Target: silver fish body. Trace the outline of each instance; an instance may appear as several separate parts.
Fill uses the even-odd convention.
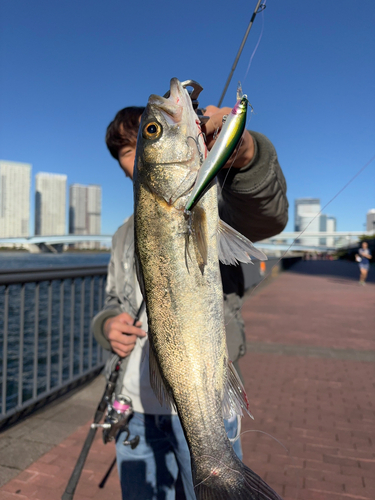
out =
[[[226,414],[247,407],[246,396],[228,359],[225,336],[223,297],[218,255],[218,236],[220,222],[218,214],[217,189],[215,185],[208,190],[194,208],[190,219],[184,209],[200,167],[200,159],[205,146],[188,94],[177,79],[172,79],[169,99],[152,95],[142,118],[137,142],[136,165],[134,178],[135,222],[135,247],[138,276],[146,302],[149,328],[151,384],[160,400],[176,406],[190,450],[195,491],[198,499],[277,499],[277,494],[237,458],[227,437],[223,422],[223,406]]]

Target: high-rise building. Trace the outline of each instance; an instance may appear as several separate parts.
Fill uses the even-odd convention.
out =
[[[30,208],[31,164],[0,160],[0,237],[6,238],[9,237],[25,237],[29,236]]]
[[[86,217],[87,195],[87,187],[79,184],[72,184],[69,189],[69,234],[86,234]]]
[[[337,222],[336,218],[332,216],[327,216],[326,226],[326,230],[328,233],[332,233],[336,232]],[[332,247],[335,245],[335,237],[333,236],[328,236],[326,239],[326,245]]]
[[[301,198],[295,200],[295,213],[294,230],[300,232],[305,230],[305,233],[314,232],[319,232],[321,225],[320,216],[317,216],[321,209],[320,203],[320,199],[314,198]],[[303,234],[298,240],[301,245],[320,245],[319,237],[315,237],[303,238]]]
[[[67,176],[65,175],[40,172],[35,177],[35,235],[62,235],[66,233],[66,188]]]
[[[95,185],[87,185],[74,184],[70,186],[69,224],[69,234],[76,234],[87,235],[94,234],[100,234],[101,230],[101,186]],[[79,247],[92,248],[99,248],[100,244],[96,242],[92,242],[91,244],[79,245]]]
[[[101,234],[101,186],[95,185],[89,185],[87,188],[87,206],[88,228],[88,234]]]
[[[320,214],[319,219],[319,231],[322,232],[326,232],[327,230],[327,224],[328,216],[324,214]],[[320,238],[319,240],[319,244],[322,245],[326,245],[326,238]]]
[[[366,230],[369,231],[374,231],[375,233],[375,209],[371,209],[367,212],[366,219]]]

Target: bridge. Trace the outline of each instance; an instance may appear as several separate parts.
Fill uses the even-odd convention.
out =
[[[294,251],[323,252],[332,252],[341,247],[345,247],[357,243],[360,236],[366,236],[374,239],[375,231],[352,231],[330,232],[306,232],[303,233],[299,232],[283,232],[270,238],[257,242],[255,246],[267,252]],[[63,251],[63,245],[71,245],[79,243],[96,242],[109,246],[111,245],[112,235],[70,235],[42,236],[19,237],[9,238],[0,238],[0,246],[5,246],[12,245],[28,247],[29,251],[34,253],[39,252],[51,252],[55,253]],[[321,243],[328,239],[332,242],[330,245]],[[311,243],[305,241],[311,239]]]

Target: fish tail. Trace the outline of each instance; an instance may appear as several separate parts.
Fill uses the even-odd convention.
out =
[[[202,477],[202,468],[199,475],[202,479],[195,484],[195,493],[198,500],[283,500],[268,484],[249,468],[242,463],[238,458],[232,466],[227,466],[217,459],[211,462],[211,466],[209,472],[206,468],[206,477]]]

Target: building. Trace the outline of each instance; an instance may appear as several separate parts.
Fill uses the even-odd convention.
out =
[[[40,172],[35,177],[35,235],[61,235],[66,234],[66,190],[67,176],[65,175]]]
[[[320,199],[316,198],[300,198],[295,200],[294,229],[297,233],[305,230],[305,233],[312,232],[320,232],[321,223],[319,213],[321,209],[320,203]],[[297,241],[302,245],[319,245],[320,241],[319,237],[315,237],[303,238],[303,234]],[[324,224],[323,220],[321,224]]]
[[[88,234],[97,234],[97,235],[101,233],[101,187],[97,185],[89,185],[87,188],[87,210],[88,230]]]
[[[326,231],[330,233],[335,232],[336,232],[337,228],[337,221],[335,217],[331,216],[327,216],[326,225]],[[337,239],[333,236],[328,236],[326,239],[326,245],[332,248],[335,244],[335,239]]]
[[[31,165],[29,164],[10,161],[0,160],[0,237],[4,238],[13,237],[28,237],[30,234],[29,230],[30,222],[30,197],[31,175]]]
[[[101,186],[95,185],[88,185],[72,184],[70,188],[69,219],[69,234],[88,235],[101,233]],[[79,244],[79,248],[99,248],[100,244],[96,242],[92,242],[88,244]]]
[[[366,230],[371,232],[371,231],[375,232],[375,209],[371,209],[367,212],[366,219]]]
[[[319,219],[319,231],[322,232],[326,232],[327,230],[327,220],[328,216],[324,214],[320,214]],[[326,245],[326,238],[319,238],[319,244],[322,245]]]

